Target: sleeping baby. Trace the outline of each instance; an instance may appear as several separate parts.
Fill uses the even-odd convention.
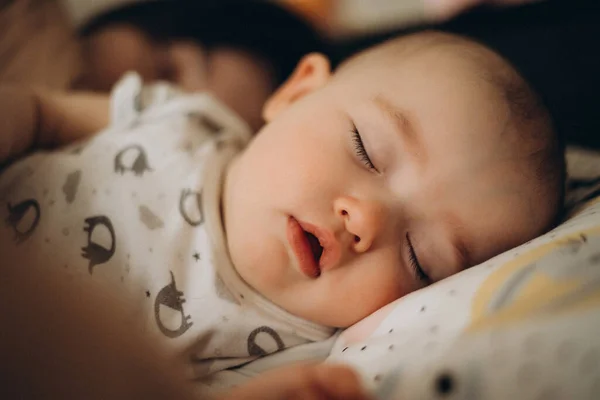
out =
[[[544,105],[516,70],[496,53],[466,38],[438,32],[421,32],[388,41],[352,57],[332,72],[326,56],[310,53],[299,62],[296,70],[263,106],[266,124],[254,137],[244,121],[210,94],[184,94],[163,83],[145,87],[137,75],[127,74],[114,89],[110,100],[95,94],[58,94],[15,87],[0,87],[3,116],[0,159],[10,162],[0,175],[0,250],[7,269],[49,270],[75,285],[103,285],[126,305],[128,320],[142,322],[148,332],[186,364],[190,379],[208,379],[216,373],[290,347],[327,341],[338,328],[348,327],[394,300],[436,282],[540,235],[555,224],[562,208],[564,169],[562,147]]]

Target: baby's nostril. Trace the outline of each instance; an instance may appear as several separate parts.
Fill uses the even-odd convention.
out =
[[[360,237],[355,235],[354,238],[354,242],[356,243],[360,242],[361,238],[360,240]]]

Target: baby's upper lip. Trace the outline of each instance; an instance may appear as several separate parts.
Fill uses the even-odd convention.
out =
[[[341,257],[341,244],[331,230],[303,221],[298,221],[303,230],[315,236],[323,249],[322,255],[319,260],[319,268],[321,273],[328,269],[330,269],[338,264]]]

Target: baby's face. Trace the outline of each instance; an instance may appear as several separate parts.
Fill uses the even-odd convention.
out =
[[[225,226],[231,258],[241,277],[270,300],[294,314],[325,325],[343,327],[351,325],[391,301],[476,264],[534,237],[547,226],[551,213],[535,195],[534,185],[527,180],[506,104],[498,90],[473,70],[473,66],[448,52],[433,50],[422,51],[392,62],[364,57],[330,75],[325,58],[314,54],[304,59],[292,79],[268,102],[265,111],[268,123],[240,157],[231,164],[226,181],[224,199]]]

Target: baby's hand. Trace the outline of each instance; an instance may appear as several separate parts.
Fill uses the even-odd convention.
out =
[[[95,133],[107,126],[109,119],[109,100],[107,96],[94,93],[67,93],[50,91],[44,88],[36,88],[19,85],[0,84],[0,165],[25,154],[29,151],[42,147],[48,147],[67,144]]]
[[[366,400],[370,398],[363,389],[356,374],[349,367],[338,365],[316,364],[300,364],[271,371],[260,376],[246,384],[234,389],[222,400],[249,400],[253,399],[272,400],[281,400],[322,399],[332,400],[336,399],[345,400]]]

